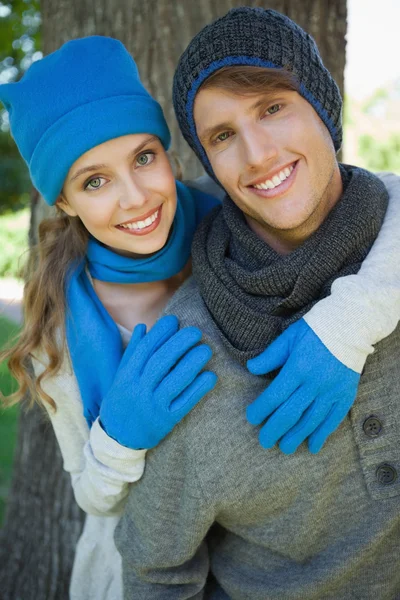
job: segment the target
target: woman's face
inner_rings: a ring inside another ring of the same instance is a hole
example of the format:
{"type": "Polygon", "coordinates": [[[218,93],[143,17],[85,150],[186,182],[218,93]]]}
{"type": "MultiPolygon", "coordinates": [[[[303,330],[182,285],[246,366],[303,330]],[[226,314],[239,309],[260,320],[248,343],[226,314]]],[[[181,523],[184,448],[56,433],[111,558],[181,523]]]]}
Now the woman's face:
{"type": "Polygon", "coordinates": [[[65,182],[62,195],[56,204],[71,216],[78,216],[91,234],[98,240],[121,254],[128,255],[147,255],[159,250],[166,244],[176,211],[176,192],[175,179],[166,153],[159,139],[151,134],[133,134],[113,139],[93,148],[81,156],[71,167],[65,182]]]}

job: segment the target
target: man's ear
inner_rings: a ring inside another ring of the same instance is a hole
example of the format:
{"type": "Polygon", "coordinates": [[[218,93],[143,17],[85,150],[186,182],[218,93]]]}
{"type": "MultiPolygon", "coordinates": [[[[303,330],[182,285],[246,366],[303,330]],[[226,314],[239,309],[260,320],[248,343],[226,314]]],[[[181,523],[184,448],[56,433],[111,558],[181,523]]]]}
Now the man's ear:
{"type": "Polygon", "coordinates": [[[76,211],[72,208],[66,199],[61,193],[55,204],[68,215],[73,217],[77,216],[77,215],[76,211]]]}

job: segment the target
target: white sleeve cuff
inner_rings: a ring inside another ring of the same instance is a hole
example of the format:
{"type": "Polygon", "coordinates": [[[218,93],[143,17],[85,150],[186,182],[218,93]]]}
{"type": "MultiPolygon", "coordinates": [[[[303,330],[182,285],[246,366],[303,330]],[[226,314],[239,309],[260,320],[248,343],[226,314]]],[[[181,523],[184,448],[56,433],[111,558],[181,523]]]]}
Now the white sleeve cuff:
{"type": "Polygon", "coordinates": [[[134,450],[121,445],[107,434],[102,428],[97,418],[90,431],[90,445],[94,456],[100,463],[122,475],[125,481],[133,482],[138,480],[143,473],[145,461],[146,450],[134,450]]]}

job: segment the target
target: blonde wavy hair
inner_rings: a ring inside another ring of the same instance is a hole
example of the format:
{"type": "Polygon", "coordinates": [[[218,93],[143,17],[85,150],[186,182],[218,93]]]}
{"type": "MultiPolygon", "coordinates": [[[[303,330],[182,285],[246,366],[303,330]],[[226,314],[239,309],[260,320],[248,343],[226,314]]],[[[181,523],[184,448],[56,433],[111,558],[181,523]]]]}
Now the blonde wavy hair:
{"type": "Polygon", "coordinates": [[[54,400],[43,391],[41,384],[43,378],[57,374],[61,366],[65,349],[65,286],[67,273],[85,256],[89,234],[79,218],[66,215],[60,208],[56,207],[56,216],[42,221],[39,226],[39,244],[32,249],[26,270],[28,275],[23,294],[24,318],[24,325],[19,337],[10,341],[11,346],[0,352],[0,362],[7,360],[9,369],[18,384],[18,390],[7,397],[1,394],[2,403],[7,407],[19,402],[26,397],[30,397],[30,404],[46,402],[55,409],[54,400]],[[46,353],[48,360],[46,368],[39,377],[35,377],[30,366],[30,358],[39,348],[46,353]]]}

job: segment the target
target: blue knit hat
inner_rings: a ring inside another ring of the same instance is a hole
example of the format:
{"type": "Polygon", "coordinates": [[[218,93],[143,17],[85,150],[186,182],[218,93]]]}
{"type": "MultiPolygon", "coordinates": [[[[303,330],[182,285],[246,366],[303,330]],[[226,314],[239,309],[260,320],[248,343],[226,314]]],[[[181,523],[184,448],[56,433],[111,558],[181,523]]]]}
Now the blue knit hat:
{"type": "Polygon", "coordinates": [[[339,89],[332,76],[324,66],[316,44],[312,37],[286,16],[270,9],[247,7],[233,8],[224,16],[203,28],[192,40],[180,58],[174,77],[173,92],[174,107],[180,129],[184,137],[196,154],[209,174],[215,177],[210,163],[197,135],[193,112],[196,95],[203,82],[212,74],[222,68],[237,65],[247,65],[288,70],[296,76],[299,84],[299,92],[313,107],[329,131],[336,151],[340,149],[342,141],[342,101],[339,89]]]}
{"type": "Polygon", "coordinates": [[[136,64],[121,42],[107,37],[93,36],[67,42],[58,50],[32,65],[19,82],[0,85],[0,99],[9,113],[11,131],[21,154],[28,166],[33,184],[51,206],[56,202],[70,168],[79,157],[90,149],[111,139],[130,134],[149,133],[157,136],[166,150],[170,144],[170,133],[161,108],[145,89],[140,80],[136,64]]]}

